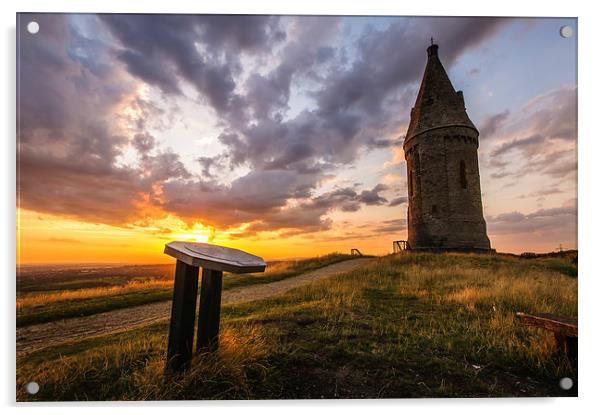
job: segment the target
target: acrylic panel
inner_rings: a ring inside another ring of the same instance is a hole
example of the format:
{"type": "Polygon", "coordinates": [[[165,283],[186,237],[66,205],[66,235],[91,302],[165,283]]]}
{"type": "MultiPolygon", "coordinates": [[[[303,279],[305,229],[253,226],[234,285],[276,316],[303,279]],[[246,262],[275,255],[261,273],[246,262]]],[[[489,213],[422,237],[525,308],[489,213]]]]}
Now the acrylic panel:
{"type": "Polygon", "coordinates": [[[18,401],[416,398],[577,396],[577,18],[493,17],[228,15],[21,13],[17,15],[17,205],[16,379],[18,401]]]}

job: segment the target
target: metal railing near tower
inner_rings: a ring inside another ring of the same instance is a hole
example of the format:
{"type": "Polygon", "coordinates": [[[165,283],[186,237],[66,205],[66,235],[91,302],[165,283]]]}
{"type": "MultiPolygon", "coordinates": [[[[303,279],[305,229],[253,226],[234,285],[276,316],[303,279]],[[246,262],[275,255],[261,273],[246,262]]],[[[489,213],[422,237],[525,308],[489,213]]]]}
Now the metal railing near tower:
{"type": "Polygon", "coordinates": [[[404,251],[412,249],[410,247],[410,246],[409,242],[405,240],[396,240],[398,241],[393,241],[393,253],[400,253],[404,251]]]}

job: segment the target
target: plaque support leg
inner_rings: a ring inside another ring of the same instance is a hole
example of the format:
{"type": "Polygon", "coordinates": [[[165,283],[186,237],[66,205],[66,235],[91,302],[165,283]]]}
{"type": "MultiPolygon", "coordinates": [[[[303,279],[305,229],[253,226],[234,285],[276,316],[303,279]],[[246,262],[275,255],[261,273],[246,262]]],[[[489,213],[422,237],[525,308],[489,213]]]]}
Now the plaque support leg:
{"type": "Polygon", "coordinates": [[[194,329],[199,268],[188,265],[178,260],[176,264],[173,299],[169,332],[167,360],[165,372],[171,373],[183,370],[187,368],[191,360],[193,348],[194,329]]]}
{"type": "Polygon", "coordinates": [[[202,269],[201,290],[199,308],[197,351],[213,351],[217,349],[219,342],[219,328],[222,284],[222,271],[202,269]]]}

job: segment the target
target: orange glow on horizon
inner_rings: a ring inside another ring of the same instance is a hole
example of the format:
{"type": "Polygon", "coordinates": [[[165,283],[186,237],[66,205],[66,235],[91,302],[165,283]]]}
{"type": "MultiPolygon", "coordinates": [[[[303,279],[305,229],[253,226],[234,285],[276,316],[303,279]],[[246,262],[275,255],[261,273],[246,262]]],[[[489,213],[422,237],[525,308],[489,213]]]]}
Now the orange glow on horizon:
{"type": "MultiPolygon", "coordinates": [[[[371,231],[371,221],[357,222],[356,229],[351,228],[343,215],[341,225],[336,223],[327,231],[285,237],[278,231],[265,232],[259,235],[242,237],[238,236],[248,225],[221,231],[197,222],[189,226],[179,218],[171,216],[156,220],[121,227],[87,222],[17,208],[17,264],[109,263],[148,264],[171,263],[173,259],[163,253],[164,245],[172,240],[182,240],[196,242],[207,242],[239,249],[261,256],[267,260],[288,259],[318,256],[334,252],[348,253],[351,248],[358,248],[364,254],[384,255],[392,252],[392,241],[407,238],[406,231],[379,234],[371,231]]],[[[558,245],[543,244],[538,241],[517,240],[515,235],[490,235],[492,247],[501,252],[521,253],[525,251],[552,252],[558,245]]],[[[575,249],[576,245],[570,241],[560,240],[564,249],[575,249]]]]}
{"type": "Polygon", "coordinates": [[[331,240],[321,241],[312,237],[294,236],[286,238],[279,237],[277,232],[268,232],[259,237],[248,237],[242,238],[235,236],[247,226],[222,231],[197,223],[189,227],[180,219],[170,216],[164,219],[142,224],[135,224],[125,227],[91,223],[22,209],[17,209],[17,264],[64,263],[170,263],[174,260],[163,253],[164,245],[172,240],[184,240],[196,242],[207,242],[244,250],[263,257],[268,260],[309,257],[335,252],[349,252],[350,247],[358,247],[364,252],[383,254],[388,252],[390,243],[389,239],[369,242],[356,240],[331,240]]]}

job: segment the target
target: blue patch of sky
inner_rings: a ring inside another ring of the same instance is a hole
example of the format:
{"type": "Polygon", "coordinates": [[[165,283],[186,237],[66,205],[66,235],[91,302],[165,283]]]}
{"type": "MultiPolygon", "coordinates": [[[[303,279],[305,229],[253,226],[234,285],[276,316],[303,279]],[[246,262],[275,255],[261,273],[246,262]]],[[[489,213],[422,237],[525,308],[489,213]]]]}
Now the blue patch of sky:
{"type": "MultiPolygon", "coordinates": [[[[354,62],[359,58],[356,45],[357,41],[363,36],[366,30],[370,27],[375,30],[384,31],[392,24],[406,18],[394,16],[346,16],[342,18],[339,33],[335,41],[332,46],[337,48],[337,63],[336,70],[340,72],[351,68],[354,62]],[[344,55],[346,63],[341,60],[344,55]]],[[[316,109],[316,105],[311,95],[311,91],[314,91],[323,87],[323,85],[305,80],[304,82],[294,82],[291,88],[291,93],[289,101],[289,108],[284,118],[285,121],[293,119],[303,111],[306,110],[310,111],[316,109]]]]}
{"type": "Polygon", "coordinates": [[[70,24],[73,30],[74,28],[81,35],[89,39],[94,39],[106,43],[110,43],[112,38],[109,32],[105,28],[96,14],[79,14],[75,13],[73,14],[68,14],[70,24]]]}
{"type": "Polygon", "coordinates": [[[392,24],[409,19],[407,17],[391,16],[347,16],[342,19],[343,24],[342,28],[342,32],[345,39],[342,46],[345,48],[349,61],[349,65],[358,58],[356,46],[357,41],[362,37],[368,28],[371,28],[378,31],[386,31],[392,24]]]}
{"type": "Polygon", "coordinates": [[[65,45],[68,54],[71,59],[78,62],[90,71],[96,76],[103,77],[109,73],[111,67],[107,54],[107,50],[111,41],[110,37],[99,21],[96,15],[88,14],[70,14],[68,17],[70,32],[69,42],[65,45]]]}
{"type": "Polygon", "coordinates": [[[478,47],[466,53],[451,67],[446,67],[455,88],[464,91],[467,106],[470,116],[477,124],[487,116],[509,109],[513,113],[535,96],[566,85],[575,85],[577,73],[577,20],[568,18],[537,18],[535,19],[519,19],[506,26],[500,33],[486,41],[478,47]],[[573,26],[574,34],[572,38],[562,38],[558,32],[563,25],[573,26]]]}

